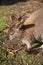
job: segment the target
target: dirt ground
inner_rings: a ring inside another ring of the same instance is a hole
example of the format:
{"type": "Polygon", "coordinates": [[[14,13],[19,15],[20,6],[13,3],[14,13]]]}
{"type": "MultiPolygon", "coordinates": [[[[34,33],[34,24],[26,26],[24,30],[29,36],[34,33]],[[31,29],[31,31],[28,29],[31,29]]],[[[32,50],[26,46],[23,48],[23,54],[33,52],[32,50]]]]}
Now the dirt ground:
{"type": "MultiPolygon", "coordinates": [[[[11,43],[6,37],[6,36],[4,36],[5,37],[4,42],[3,42],[0,47],[3,48],[4,47],[6,50],[9,50],[8,54],[7,54],[7,57],[6,57],[8,60],[5,60],[1,62],[1,60],[0,60],[0,65],[3,65],[4,64],[4,65],[8,65],[9,64],[9,65],[43,65],[43,52],[42,52],[41,51],[39,52],[39,51],[35,51],[39,53],[35,54],[32,50],[31,54],[27,53],[25,50],[26,48],[25,47],[22,49],[22,45],[20,41],[13,40],[11,43]],[[12,55],[9,55],[9,52],[11,52],[11,53],[15,53],[15,50],[19,50],[16,54],[13,54],[13,56],[12,55]],[[11,57],[14,57],[14,58],[11,58],[11,57]],[[7,63],[9,63],[7,64],[7,63]],[[19,49],[20,49],[20,50],[19,49]],[[22,49],[22,50],[21,49],[22,49]]],[[[10,17],[12,14],[16,15],[17,17],[22,16],[23,19],[25,19],[28,18],[34,11],[38,10],[39,8],[43,7],[43,0],[29,0],[25,2],[19,2],[11,5],[4,5],[3,6],[2,5],[0,6],[0,18],[3,18],[3,22],[5,22],[5,24],[7,24],[7,25],[11,25],[11,23],[12,21],[11,21],[10,17]]],[[[3,60],[3,54],[1,55],[3,60]]],[[[3,26],[2,29],[0,28],[1,31],[3,29],[3,26]]],[[[2,21],[2,19],[0,19],[2,21]]],[[[6,27],[4,27],[5,29],[6,27]]],[[[3,37],[2,38],[3,39],[3,37]]],[[[4,58],[5,59],[5,57],[4,58]]],[[[13,23],[12,23],[13,24],[13,23]]],[[[4,25],[5,26],[5,25],[4,25]]],[[[3,35],[2,36],[3,36],[3,35]]]]}

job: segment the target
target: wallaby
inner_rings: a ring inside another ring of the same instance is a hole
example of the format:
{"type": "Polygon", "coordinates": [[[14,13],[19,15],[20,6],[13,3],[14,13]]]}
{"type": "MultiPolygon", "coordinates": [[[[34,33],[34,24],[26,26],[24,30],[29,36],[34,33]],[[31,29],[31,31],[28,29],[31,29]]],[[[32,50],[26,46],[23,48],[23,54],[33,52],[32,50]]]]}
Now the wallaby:
{"type": "MultiPolygon", "coordinates": [[[[12,42],[12,39],[17,38],[15,39],[20,39],[24,45],[25,43],[27,47],[27,51],[28,50],[32,48],[32,43],[34,43],[36,41],[42,42],[43,44],[43,8],[41,8],[31,14],[29,18],[27,18],[24,22],[23,20],[19,21],[16,22],[14,16],[12,17],[11,15],[12,21],[14,21],[15,22],[14,27],[11,28],[12,31],[10,31],[9,38],[12,42]]],[[[18,20],[21,19],[20,17],[18,20]]],[[[40,42],[39,44],[41,44],[40,42]]]]}

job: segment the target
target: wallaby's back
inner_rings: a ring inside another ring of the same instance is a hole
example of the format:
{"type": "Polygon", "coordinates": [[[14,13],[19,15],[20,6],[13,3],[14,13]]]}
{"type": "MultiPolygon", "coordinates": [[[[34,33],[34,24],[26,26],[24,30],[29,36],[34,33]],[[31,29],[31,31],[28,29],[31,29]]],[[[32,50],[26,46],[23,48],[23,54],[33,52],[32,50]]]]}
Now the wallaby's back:
{"type": "Polygon", "coordinates": [[[24,30],[22,42],[25,43],[26,43],[28,49],[31,48],[31,43],[32,43],[36,40],[40,42],[43,42],[43,8],[40,9],[35,12],[28,18],[27,19],[26,21],[25,19],[24,25],[29,27],[24,30]],[[35,25],[32,25],[33,24],[35,25]]]}

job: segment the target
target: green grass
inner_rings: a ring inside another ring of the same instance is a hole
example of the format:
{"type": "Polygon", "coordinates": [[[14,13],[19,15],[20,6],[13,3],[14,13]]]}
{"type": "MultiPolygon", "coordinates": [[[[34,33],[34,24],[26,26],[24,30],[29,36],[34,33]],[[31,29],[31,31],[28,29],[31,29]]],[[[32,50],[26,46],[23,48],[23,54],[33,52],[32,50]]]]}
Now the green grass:
{"type": "Polygon", "coordinates": [[[7,64],[12,65],[13,62],[14,64],[15,65],[21,65],[19,64],[24,65],[42,65],[42,63],[36,59],[37,58],[33,55],[30,55],[25,52],[17,53],[19,54],[14,55],[10,53],[9,52],[6,57],[6,53],[6,48],[2,47],[1,49],[0,47],[0,64],[3,65],[7,65],[5,64],[9,65],[7,64]],[[2,60],[3,60],[3,61],[2,62],[2,60]],[[8,60],[8,61],[7,62],[7,60],[8,60]]]}
{"type": "Polygon", "coordinates": [[[14,55],[10,53],[7,55],[7,57],[8,59],[13,60],[14,60],[14,55]]]}
{"type": "MultiPolygon", "coordinates": [[[[22,65],[42,65],[40,61],[36,60],[36,56],[27,54],[26,52],[22,52],[22,53],[16,55],[15,61],[17,64],[18,65],[20,63],[22,65]]],[[[38,57],[38,56],[37,55],[37,57],[38,57]]]]}
{"type": "MultiPolygon", "coordinates": [[[[6,21],[6,19],[2,16],[0,16],[0,31],[4,29],[6,26],[5,27],[6,21]]],[[[5,36],[6,35],[2,32],[0,32],[0,45],[3,40],[4,42],[5,36]]]]}
{"type": "Polygon", "coordinates": [[[10,19],[4,16],[0,16],[0,31],[6,27],[6,23],[7,25],[9,23],[10,25],[10,19]]]}
{"type": "Polygon", "coordinates": [[[7,8],[6,7],[1,9],[0,10],[0,14],[4,15],[11,14],[13,12],[11,11],[7,8]],[[5,10],[5,8],[6,8],[6,9],[5,10]]]}
{"type": "Polygon", "coordinates": [[[5,27],[6,21],[4,18],[5,17],[0,17],[0,30],[4,28],[5,27]]]}

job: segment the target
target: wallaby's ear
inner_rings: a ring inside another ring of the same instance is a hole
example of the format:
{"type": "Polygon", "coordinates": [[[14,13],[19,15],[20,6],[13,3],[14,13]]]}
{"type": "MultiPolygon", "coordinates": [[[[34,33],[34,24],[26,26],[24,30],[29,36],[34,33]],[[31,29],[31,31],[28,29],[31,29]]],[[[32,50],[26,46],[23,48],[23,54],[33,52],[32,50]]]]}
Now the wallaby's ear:
{"type": "Polygon", "coordinates": [[[18,17],[18,23],[16,25],[18,29],[21,28],[22,24],[23,26],[24,20],[21,15],[18,17]]]}
{"type": "Polygon", "coordinates": [[[24,22],[22,18],[21,22],[20,20],[18,24],[17,22],[17,27],[19,30],[22,26],[24,22]]]}
{"type": "Polygon", "coordinates": [[[36,16],[32,15],[24,21],[23,25],[25,25],[34,24],[34,19],[35,21],[36,16]]]}
{"type": "Polygon", "coordinates": [[[18,20],[20,20],[20,23],[19,24],[23,25],[27,25],[34,24],[34,19],[35,21],[36,15],[35,17],[32,13],[32,15],[30,15],[30,17],[25,20],[21,17],[20,16],[18,20]]]}

